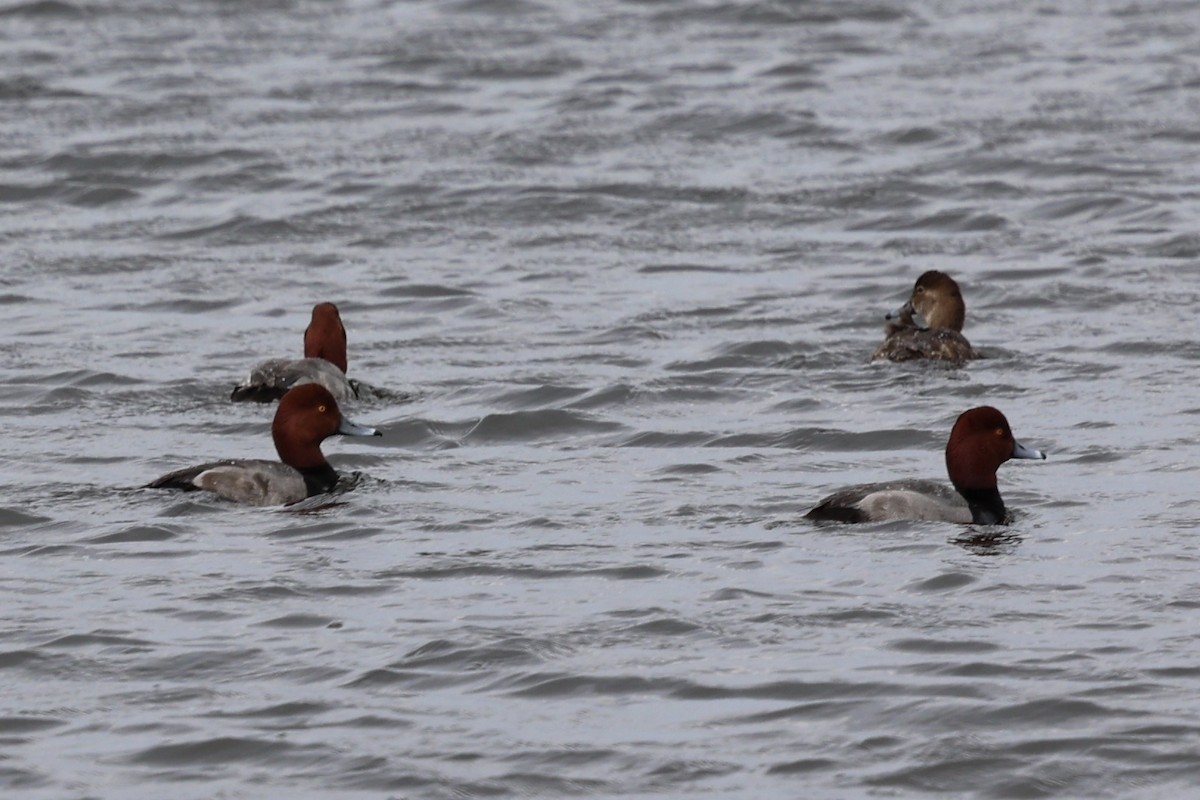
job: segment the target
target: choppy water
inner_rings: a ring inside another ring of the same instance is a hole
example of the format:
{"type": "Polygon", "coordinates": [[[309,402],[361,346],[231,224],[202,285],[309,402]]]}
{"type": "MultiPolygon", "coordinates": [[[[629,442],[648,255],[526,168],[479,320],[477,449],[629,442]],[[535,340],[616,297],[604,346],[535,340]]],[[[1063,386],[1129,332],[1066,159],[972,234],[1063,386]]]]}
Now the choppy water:
{"type": "Polygon", "coordinates": [[[530,2],[41,2],[0,7],[0,422],[5,434],[0,466],[0,789],[17,798],[895,797],[902,796],[1178,798],[1200,784],[1200,552],[1198,545],[1200,223],[1200,18],[1191,2],[530,2]],[[322,298],[339,303],[350,335],[350,375],[415,398],[366,400],[350,416],[386,430],[382,440],[328,442],[332,462],[368,476],[340,505],[302,514],[133,488],[169,469],[215,457],[270,457],[269,408],[225,403],[228,390],[257,359],[298,353],[309,307],[322,298]],[[895,476],[942,477],[945,434],[960,411],[985,402],[1005,410],[1019,439],[1051,459],[1003,466],[1000,486],[1017,518],[1002,536],[933,523],[814,528],[801,515],[837,486],[895,476]],[[961,370],[867,363],[883,320],[925,268],[946,269],[964,284],[970,340],[991,357],[961,370]]]}

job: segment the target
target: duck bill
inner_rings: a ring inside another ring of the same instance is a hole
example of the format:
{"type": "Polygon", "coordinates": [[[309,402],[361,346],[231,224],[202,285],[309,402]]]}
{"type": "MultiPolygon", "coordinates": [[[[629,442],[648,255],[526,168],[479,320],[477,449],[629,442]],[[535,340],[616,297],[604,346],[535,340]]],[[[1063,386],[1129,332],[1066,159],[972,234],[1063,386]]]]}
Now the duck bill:
{"type": "Polygon", "coordinates": [[[1010,458],[1045,460],[1046,457],[1044,453],[1038,450],[1029,448],[1014,440],[1013,452],[1010,458]]]}
{"type": "Polygon", "coordinates": [[[885,315],[885,320],[892,321],[901,319],[912,314],[913,310],[910,302],[906,302],[904,305],[890,312],[885,315]]]}
{"type": "Polygon", "coordinates": [[[382,436],[381,432],[374,428],[360,425],[343,416],[336,433],[341,435],[356,436],[382,436]]]}
{"type": "Polygon", "coordinates": [[[898,323],[904,327],[914,327],[920,329],[925,329],[929,326],[923,316],[915,310],[910,300],[900,307],[890,312],[885,315],[885,320],[889,322],[898,323]]]}

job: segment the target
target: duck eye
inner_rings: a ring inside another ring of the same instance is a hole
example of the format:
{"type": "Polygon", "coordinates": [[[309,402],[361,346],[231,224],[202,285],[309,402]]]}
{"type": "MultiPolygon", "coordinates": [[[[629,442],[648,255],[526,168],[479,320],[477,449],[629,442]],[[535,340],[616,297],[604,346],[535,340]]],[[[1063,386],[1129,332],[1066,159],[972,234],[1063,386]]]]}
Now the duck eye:
{"type": "Polygon", "coordinates": [[[1003,437],[1005,436],[1005,432],[1003,428],[996,428],[994,432],[998,437],[1003,437]]]}
{"type": "Polygon", "coordinates": [[[326,411],[326,405],[322,404],[320,405],[319,405],[317,410],[321,413],[325,413],[326,411]]]}

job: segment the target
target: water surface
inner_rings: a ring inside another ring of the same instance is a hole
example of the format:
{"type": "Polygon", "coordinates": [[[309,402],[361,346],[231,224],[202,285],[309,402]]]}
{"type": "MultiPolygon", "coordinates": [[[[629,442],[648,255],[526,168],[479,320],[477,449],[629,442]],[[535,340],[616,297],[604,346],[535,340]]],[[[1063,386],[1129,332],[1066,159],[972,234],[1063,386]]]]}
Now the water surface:
{"type": "Polygon", "coordinates": [[[53,0],[0,6],[0,339],[2,684],[0,788],[19,798],[895,797],[902,796],[1175,798],[1193,793],[1200,762],[1197,445],[1198,147],[1197,17],[1189,3],[829,2],[456,2],[90,3],[53,0]],[[349,334],[350,375],[387,391],[347,410],[385,437],[327,443],[332,463],[365,479],[324,509],[243,509],[205,497],[137,489],[161,472],[214,457],[271,457],[270,407],[228,404],[228,391],[258,359],[299,353],[309,308],[320,299],[339,303],[349,334]],[[1002,531],[919,522],[815,527],[802,514],[835,487],[896,476],[942,478],[944,439],[959,412],[982,403],[1002,408],[1020,439],[1051,458],[1003,466],[999,480],[1015,521],[1002,531]],[[961,369],[868,363],[887,312],[929,268],[956,275],[968,300],[968,337],[990,357],[961,369]]]}

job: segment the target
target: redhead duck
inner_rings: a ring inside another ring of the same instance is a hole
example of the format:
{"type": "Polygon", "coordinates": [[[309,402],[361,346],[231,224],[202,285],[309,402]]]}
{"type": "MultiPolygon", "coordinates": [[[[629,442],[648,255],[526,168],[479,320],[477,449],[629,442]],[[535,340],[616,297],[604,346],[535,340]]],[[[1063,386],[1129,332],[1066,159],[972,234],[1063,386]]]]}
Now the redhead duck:
{"type": "Polygon", "coordinates": [[[997,487],[996,472],[999,466],[1011,458],[1030,459],[1046,459],[1042,452],[1025,447],[1015,440],[1005,416],[994,407],[984,406],[970,409],[959,416],[951,432],[945,451],[945,458],[953,489],[937,482],[920,480],[907,480],[863,485],[845,489],[825,498],[805,516],[817,521],[862,522],[893,520],[927,520],[992,525],[1007,522],[1007,512],[997,487]]]}
{"type": "Polygon", "coordinates": [[[958,284],[948,275],[939,271],[927,271],[920,276],[916,282],[909,300],[901,308],[886,315],[885,339],[874,352],[871,360],[905,361],[919,359],[930,359],[960,362],[981,357],[961,333],[965,320],[965,305],[958,284]]]}
{"type": "Polygon", "coordinates": [[[247,379],[233,389],[230,398],[234,401],[270,402],[280,398],[290,387],[311,383],[323,386],[341,403],[358,398],[358,383],[346,378],[347,356],[346,333],[336,305],[330,302],[322,302],[314,306],[310,323],[304,332],[304,359],[273,359],[261,363],[253,369],[247,379]]]}
{"type": "Polygon", "coordinates": [[[319,384],[305,384],[288,391],[280,401],[272,425],[272,437],[282,463],[268,460],[229,460],[209,463],[173,471],[148,484],[146,488],[180,489],[185,491],[206,490],[226,499],[241,503],[262,506],[291,504],[311,496],[331,491],[340,477],[326,460],[320,449],[321,442],[331,435],[380,436],[380,431],[358,425],[343,417],[332,394],[319,384]]]}

